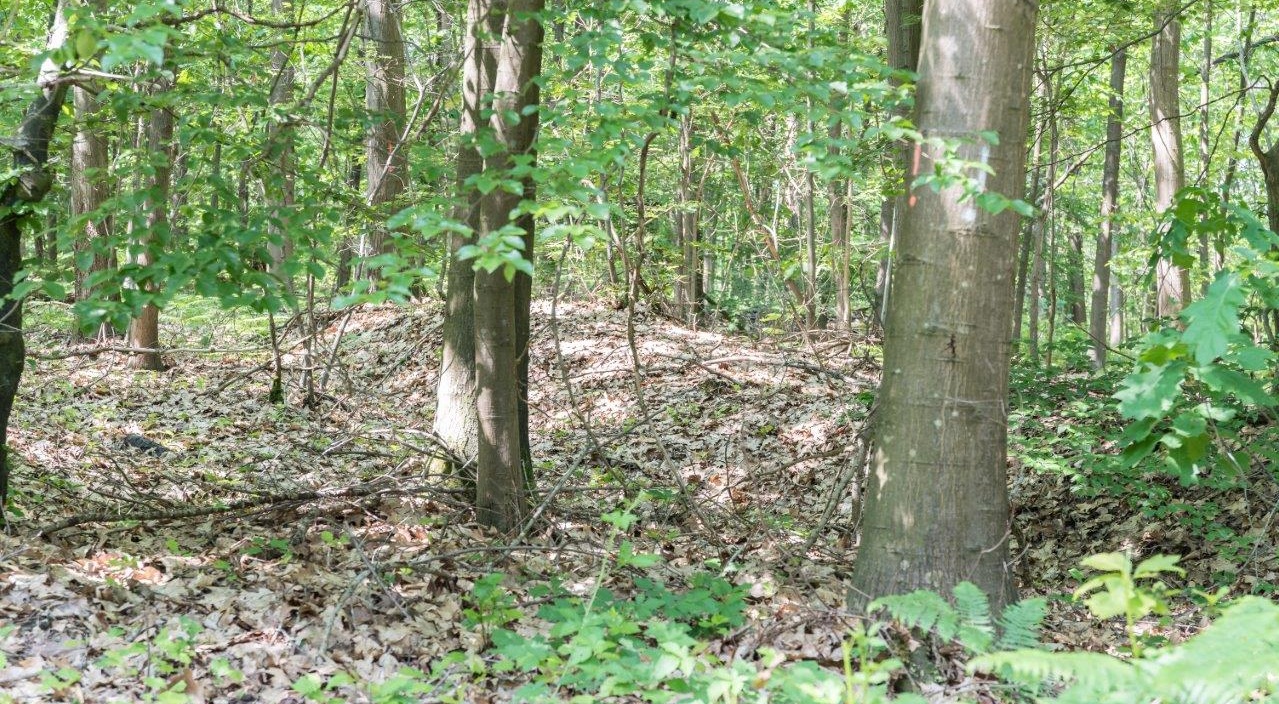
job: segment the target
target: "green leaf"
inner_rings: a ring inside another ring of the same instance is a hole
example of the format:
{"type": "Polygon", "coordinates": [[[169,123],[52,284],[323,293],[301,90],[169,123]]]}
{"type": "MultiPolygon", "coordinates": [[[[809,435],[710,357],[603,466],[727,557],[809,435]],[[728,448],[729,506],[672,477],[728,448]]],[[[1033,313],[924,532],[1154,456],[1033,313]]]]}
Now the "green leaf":
{"type": "Polygon", "coordinates": [[[1128,572],[1131,568],[1131,562],[1125,554],[1118,552],[1091,555],[1080,561],[1081,566],[1104,572],[1128,572]]]}
{"type": "Polygon", "coordinates": [[[1202,365],[1208,364],[1224,355],[1228,349],[1230,340],[1239,330],[1240,323],[1238,315],[1239,308],[1244,305],[1245,299],[1240,276],[1234,272],[1221,272],[1202,297],[1186,307],[1181,316],[1186,325],[1182,338],[1192,347],[1195,360],[1202,365]]]}

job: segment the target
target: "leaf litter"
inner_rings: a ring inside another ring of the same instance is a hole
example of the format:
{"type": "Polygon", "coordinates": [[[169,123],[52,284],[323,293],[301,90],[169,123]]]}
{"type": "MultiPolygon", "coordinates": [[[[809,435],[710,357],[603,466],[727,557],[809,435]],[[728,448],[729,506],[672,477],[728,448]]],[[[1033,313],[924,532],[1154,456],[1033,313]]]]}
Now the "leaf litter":
{"type": "MultiPolygon", "coordinates": [[[[535,302],[530,377],[531,436],[540,495],[539,520],[515,542],[473,525],[463,492],[451,480],[427,475],[442,315],[439,305],[366,307],[330,318],[315,346],[328,383],[318,405],[304,409],[298,384],[306,359],[294,352],[284,358],[288,405],[268,404],[270,352],[263,332],[227,324],[212,342],[235,353],[176,355],[168,372],[131,372],[115,352],[35,360],[24,379],[11,433],[17,510],[0,542],[0,626],[13,625],[1,642],[0,690],[20,701],[139,701],[147,695],[148,681],[182,681],[196,702],[296,702],[295,681],[344,673],[360,681],[384,681],[405,666],[426,670],[448,652],[482,650],[485,641],[462,617],[477,579],[495,571],[511,575],[504,583],[526,613],[536,609],[531,586],[556,582],[582,593],[601,586],[625,594],[638,574],[679,589],[708,566],[749,590],[748,622],[711,645],[721,659],[750,658],[765,645],[790,658],[836,664],[853,616],[842,607],[853,557],[860,474],[851,465],[879,374],[866,342],[831,332],[781,340],[689,329],[642,310],[635,321],[648,416],[639,415],[624,312],[589,303],[559,303],[553,326],[549,302],[535,302]],[[622,538],[665,559],[644,571],[600,567],[615,558],[601,513],[628,505],[641,489],[662,490],[669,499],[636,505],[638,520],[622,538]],[[170,450],[151,454],[123,442],[138,436],[170,450]],[[44,536],[37,529],[73,523],[44,536]],[[156,652],[158,641],[181,645],[156,652]]],[[[1143,550],[1184,539],[1183,533],[1139,520],[1118,500],[1098,498],[1082,504],[1062,477],[1028,471],[1014,487],[1020,574],[1028,592],[1068,592],[1074,583],[1063,570],[1081,556],[1141,535],[1143,550]]],[[[1075,611],[1059,612],[1053,632],[1076,647],[1113,648],[1117,638],[1075,611]]],[[[458,671],[449,694],[475,701],[501,700],[518,682],[477,681],[458,671]]],[[[35,329],[31,347],[50,349],[65,343],[53,329],[35,329]]],[[[1274,552],[1253,564],[1259,579],[1273,578],[1274,552]]],[[[1214,557],[1191,554],[1191,573],[1214,557]]],[[[173,340],[195,333],[173,327],[173,340]]]]}

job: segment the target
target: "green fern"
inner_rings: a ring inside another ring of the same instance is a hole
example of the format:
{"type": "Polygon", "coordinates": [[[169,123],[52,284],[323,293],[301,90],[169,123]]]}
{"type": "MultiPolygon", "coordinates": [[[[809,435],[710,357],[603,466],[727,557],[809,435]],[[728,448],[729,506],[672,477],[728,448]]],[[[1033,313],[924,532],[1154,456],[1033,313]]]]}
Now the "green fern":
{"type": "Polygon", "coordinates": [[[1000,616],[999,623],[1001,634],[996,645],[997,650],[1033,649],[1039,645],[1042,623],[1047,614],[1047,601],[1042,598],[1034,598],[1018,602],[1006,607],[1000,616]]]}
{"type": "Polygon", "coordinates": [[[1252,700],[1259,693],[1273,693],[1279,690],[1279,605],[1256,597],[1244,597],[1225,609],[1220,617],[1204,631],[1181,644],[1148,653],[1146,657],[1129,661],[1098,653],[1027,650],[986,654],[976,658],[968,665],[973,671],[991,672],[1016,682],[1061,683],[1068,685],[1056,698],[1042,700],[1065,704],[1110,702],[1132,704],[1155,701],[1182,704],[1230,704],[1252,700]]]}
{"type": "Polygon", "coordinates": [[[1046,613],[1046,606],[1041,598],[1018,603],[1007,607],[999,620],[1001,635],[997,641],[988,598],[979,588],[968,582],[961,582],[952,591],[954,606],[935,592],[920,590],[908,594],[886,597],[874,601],[869,605],[871,610],[885,609],[893,620],[909,628],[934,633],[943,640],[960,642],[969,652],[976,654],[989,652],[995,648],[1000,650],[1034,646],[1038,641],[1038,628],[1046,613]]]}

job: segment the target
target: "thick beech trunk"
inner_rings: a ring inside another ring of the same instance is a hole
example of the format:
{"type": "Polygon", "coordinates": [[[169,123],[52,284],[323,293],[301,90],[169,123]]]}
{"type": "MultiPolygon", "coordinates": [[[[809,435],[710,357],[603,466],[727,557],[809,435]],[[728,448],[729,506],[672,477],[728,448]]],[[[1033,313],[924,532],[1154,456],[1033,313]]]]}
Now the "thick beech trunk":
{"type": "MultiPolygon", "coordinates": [[[[1177,3],[1164,2],[1155,15],[1156,34],[1153,41],[1150,70],[1150,108],[1156,191],[1156,209],[1161,214],[1171,207],[1175,196],[1185,185],[1182,139],[1180,124],[1179,86],[1180,22],[1174,17],[1178,11],[1177,3]]],[[[1168,259],[1161,259],[1156,268],[1157,303],[1156,316],[1175,318],[1190,300],[1189,272],[1168,259]]]]}
{"type": "Polygon", "coordinates": [[[1267,199],[1267,220],[1269,229],[1273,232],[1279,232],[1279,139],[1267,148],[1260,143],[1262,136],[1276,109],[1276,103],[1279,98],[1279,84],[1275,84],[1270,87],[1270,91],[1267,102],[1250,134],[1249,141],[1250,147],[1262,170],[1264,186],[1267,199]]]}
{"type": "Polygon", "coordinates": [[[1107,121],[1107,140],[1104,159],[1102,184],[1101,225],[1097,240],[1092,283],[1089,328],[1091,340],[1091,361],[1094,368],[1099,369],[1105,366],[1107,347],[1107,326],[1111,313],[1109,307],[1111,280],[1110,260],[1115,241],[1113,234],[1115,214],[1118,206],[1120,165],[1123,125],[1123,96],[1126,62],[1126,50],[1121,48],[1114,52],[1111,67],[1109,109],[1107,121]]]}
{"type": "MultiPolygon", "coordinates": [[[[1008,561],[1009,515],[1007,488],[1007,396],[1018,217],[1010,208],[997,216],[983,211],[957,187],[936,193],[924,187],[913,191],[902,211],[897,262],[885,330],[885,361],[860,549],[853,575],[853,601],[922,588],[944,591],[960,581],[969,580],[988,593],[996,610],[1015,598],[1015,585],[1008,561]]],[[[985,189],[1014,199],[1022,196],[1037,4],[1027,0],[940,0],[926,4],[915,121],[925,136],[975,135],[990,129],[999,135],[998,145],[976,139],[960,148],[960,157],[990,165],[995,175],[978,177],[985,189]]],[[[933,146],[917,146],[920,164],[940,156],[933,146]]]]}

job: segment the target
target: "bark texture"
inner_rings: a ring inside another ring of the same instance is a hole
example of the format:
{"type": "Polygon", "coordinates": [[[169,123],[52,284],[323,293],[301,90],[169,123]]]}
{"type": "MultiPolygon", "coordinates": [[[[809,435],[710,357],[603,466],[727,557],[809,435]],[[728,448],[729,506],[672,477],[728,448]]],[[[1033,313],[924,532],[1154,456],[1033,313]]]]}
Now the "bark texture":
{"type": "MultiPolygon", "coordinates": [[[[294,159],[293,127],[273,117],[269,129],[268,148],[276,168],[275,176],[269,179],[265,189],[271,210],[270,240],[268,246],[271,273],[278,277],[291,289],[291,281],[285,270],[285,263],[292,253],[291,221],[296,199],[296,179],[294,159]]],[[[295,74],[287,44],[282,44],[272,52],[272,66],[275,81],[269,96],[269,103],[278,109],[291,103],[295,80],[295,74]]],[[[292,0],[272,0],[272,9],[278,18],[292,13],[292,0]]]]}
{"type": "Polygon", "coordinates": [[[1110,315],[1109,306],[1111,279],[1110,261],[1114,242],[1113,231],[1118,202],[1123,123],[1123,96],[1126,68],[1126,50],[1121,48],[1114,52],[1111,65],[1109,109],[1107,120],[1107,141],[1105,149],[1102,185],[1101,226],[1097,240],[1092,283],[1089,328],[1092,346],[1090,356],[1093,367],[1099,369],[1105,366],[1107,347],[1107,328],[1110,315]]]}
{"type": "MultiPolygon", "coordinates": [[[[965,579],[987,591],[996,610],[1014,598],[1016,588],[1008,562],[1009,519],[1006,460],[1008,375],[1018,216],[1009,209],[995,216],[981,210],[956,187],[936,193],[924,187],[911,193],[903,209],[892,295],[886,322],[884,380],[880,391],[861,545],[853,576],[852,602],[922,588],[944,591],[965,579]]],[[[978,139],[960,148],[962,158],[989,164],[995,175],[980,179],[987,190],[1020,199],[1024,185],[1025,151],[1037,4],[1026,0],[941,0],[925,6],[915,122],[926,136],[972,135],[992,129],[1001,137],[995,146],[978,139]]],[[[939,156],[932,147],[918,147],[921,164],[939,156]]]]}

